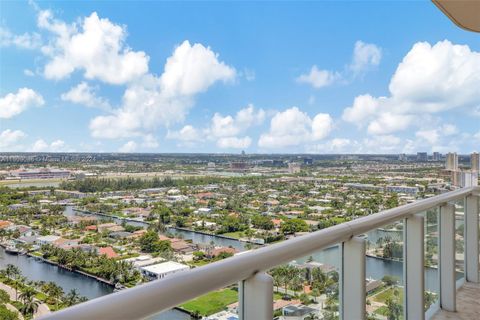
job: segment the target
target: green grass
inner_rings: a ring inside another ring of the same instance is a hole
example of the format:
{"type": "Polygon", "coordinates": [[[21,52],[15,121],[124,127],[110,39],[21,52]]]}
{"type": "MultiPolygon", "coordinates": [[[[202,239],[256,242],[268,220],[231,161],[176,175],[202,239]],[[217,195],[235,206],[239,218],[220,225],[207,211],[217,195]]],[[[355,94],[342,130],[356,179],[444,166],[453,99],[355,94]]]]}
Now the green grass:
{"type": "Polygon", "coordinates": [[[378,315],[386,316],[388,311],[388,308],[386,306],[382,306],[380,307],[373,312],[376,314],[380,314],[378,315]]]}
{"type": "MultiPolygon", "coordinates": [[[[394,288],[389,288],[381,292],[376,295],[371,297],[372,300],[382,303],[385,303],[388,297],[393,297],[394,288]]],[[[399,303],[403,304],[403,292],[402,288],[397,287],[396,290],[398,290],[399,294],[399,303]]]]}
{"type": "Polygon", "coordinates": [[[232,232],[220,234],[223,236],[239,239],[246,236],[244,234],[242,231],[238,231],[236,232],[232,232]]]}
{"type": "Polygon", "coordinates": [[[238,300],[238,292],[234,290],[230,289],[225,289],[217,291],[211,292],[181,305],[180,307],[190,312],[197,312],[203,316],[207,316],[216,313],[225,309],[228,305],[233,303],[238,300]]]}

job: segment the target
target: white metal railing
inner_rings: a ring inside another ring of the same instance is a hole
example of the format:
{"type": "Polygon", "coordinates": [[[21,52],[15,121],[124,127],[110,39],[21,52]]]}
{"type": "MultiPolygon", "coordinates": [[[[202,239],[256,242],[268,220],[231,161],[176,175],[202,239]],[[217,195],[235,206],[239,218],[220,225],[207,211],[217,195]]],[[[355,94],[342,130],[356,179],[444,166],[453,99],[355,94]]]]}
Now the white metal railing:
{"type": "Polygon", "coordinates": [[[424,218],[417,214],[440,206],[439,220],[440,238],[439,248],[440,296],[440,307],[447,310],[455,311],[456,288],[455,283],[455,209],[449,202],[463,200],[465,205],[465,280],[475,282],[479,282],[479,249],[478,238],[480,186],[461,189],[418,201],[344,223],[299,237],[268,246],[181,273],[174,274],[169,277],[105,296],[44,316],[41,320],[110,319],[141,319],[169,309],[201,295],[239,282],[239,309],[240,319],[252,320],[273,319],[273,280],[265,271],[273,267],[310,254],[314,252],[341,243],[342,266],[340,274],[339,310],[342,319],[365,319],[365,240],[357,237],[371,230],[404,219],[404,276],[405,292],[404,319],[424,319],[424,250],[423,246],[424,232],[424,218]]]}

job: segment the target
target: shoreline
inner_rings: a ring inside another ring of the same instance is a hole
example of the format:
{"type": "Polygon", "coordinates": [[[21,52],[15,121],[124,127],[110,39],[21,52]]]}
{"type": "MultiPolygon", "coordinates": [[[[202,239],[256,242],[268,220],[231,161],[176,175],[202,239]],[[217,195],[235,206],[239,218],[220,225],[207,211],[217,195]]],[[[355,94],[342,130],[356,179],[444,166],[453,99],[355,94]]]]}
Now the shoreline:
{"type": "MultiPolygon", "coordinates": [[[[169,226],[165,226],[169,229],[179,230],[182,231],[195,233],[214,237],[241,242],[249,243],[255,245],[262,246],[264,245],[251,241],[243,241],[237,238],[221,235],[223,234],[216,234],[204,231],[199,231],[181,227],[169,226]]],[[[91,212],[89,211],[76,208],[72,208],[73,211],[82,213],[90,215],[99,215],[108,218],[123,220],[129,222],[138,223],[142,223],[148,225],[153,225],[150,222],[137,220],[133,218],[120,217],[118,216],[102,213],[91,212]]]]}
{"type": "Polygon", "coordinates": [[[115,284],[103,278],[94,275],[84,271],[76,269],[73,269],[42,257],[34,255],[30,253],[26,253],[26,255],[30,257],[45,263],[56,266],[62,269],[75,273],[77,273],[108,285],[114,287],[115,287],[115,284]]]}

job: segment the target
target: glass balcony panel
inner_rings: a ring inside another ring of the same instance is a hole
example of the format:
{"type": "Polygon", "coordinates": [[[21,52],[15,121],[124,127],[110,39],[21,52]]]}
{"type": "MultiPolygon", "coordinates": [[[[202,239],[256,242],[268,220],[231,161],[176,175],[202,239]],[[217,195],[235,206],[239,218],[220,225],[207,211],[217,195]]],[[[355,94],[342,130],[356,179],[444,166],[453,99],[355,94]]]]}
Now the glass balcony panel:
{"type": "Polygon", "coordinates": [[[293,261],[288,264],[279,266],[268,271],[274,280],[274,316],[280,320],[287,319],[309,317],[313,319],[339,319],[339,279],[340,251],[339,246],[334,246],[324,250],[318,251],[309,255],[293,261]]]}
{"type": "Polygon", "coordinates": [[[367,290],[367,312],[369,319],[399,319],[403,318],[403,298],[404,294],[403,279],[403,246],[404,242],[403,235],[403,231],[404,225],[403,221],[400,221],[368,232],[366,236],[367,242],[366,272],[367,290]]]}
{"type": "Polygon", "coordinates": [[[456,266],[456,278],[458,283],[464,281],[465,277],[464,269],[465,265],[464,254],[465,245],[464,238],[465,230],[464,215],[465,211],[464,200],[454,202],[455,208],[455,244],[456,266]]]}
{"type": "Polygon", "coordinates": [[[438,267],[439,249],[439,208],[435,208],[422,213],[425,219],[424,222],[424,260],[425,268],[424,272],[425,286],[425,291],[424,295],[425,303],[425,308],[427,315],[432,314],[440,307],[438,306],[439,300],[439,271],[438,267]]]}

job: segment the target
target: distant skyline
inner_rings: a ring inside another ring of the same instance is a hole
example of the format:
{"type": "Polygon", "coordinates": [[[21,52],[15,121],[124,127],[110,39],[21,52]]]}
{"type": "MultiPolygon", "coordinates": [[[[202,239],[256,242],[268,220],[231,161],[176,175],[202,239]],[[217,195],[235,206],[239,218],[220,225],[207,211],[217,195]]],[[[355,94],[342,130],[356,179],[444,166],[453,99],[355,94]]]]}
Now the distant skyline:
{"type": "Polygon", "coordinates": [[[0,152],[58,152],[241,153],[316,153],[325,154],[447,152],[466,154],[480,150],[480,36],[455,27],[431,2],[205,2],[49,1],[33,2],[1,1],[0,10],[0,152]]]}

